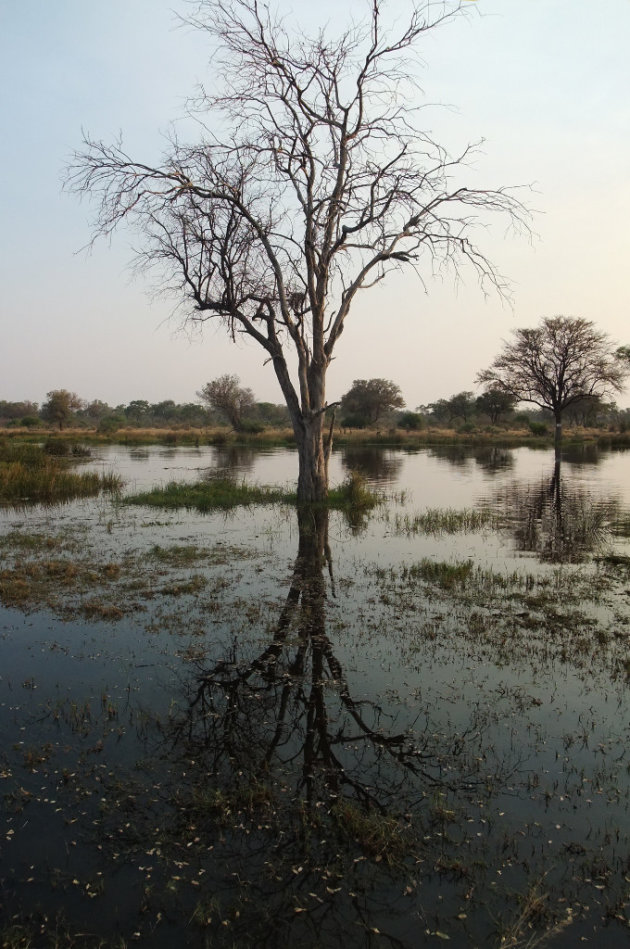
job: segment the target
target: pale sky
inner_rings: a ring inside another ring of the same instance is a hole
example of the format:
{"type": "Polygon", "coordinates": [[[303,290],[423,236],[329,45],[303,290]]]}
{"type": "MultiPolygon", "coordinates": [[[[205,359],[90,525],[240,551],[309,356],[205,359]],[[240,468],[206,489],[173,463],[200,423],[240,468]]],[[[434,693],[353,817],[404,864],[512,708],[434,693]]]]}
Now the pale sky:
{"type": "MultiPolygon", "coordinates": [[[[328,374],[328,399],[337,400],[356,378],[385,377],[399,384],[409,408],[474,387],[475,375],[492,361],[512,328],[535,325],[542,317],[563,314],[588,318],[619,343],[630,344],[630,236],[630,0],[468,0],[469,14],[430,34],[421,52],[425,65],[421,78],[427,101],[450,106],[428,111],[433,137],[454,147],[484,138],[483,152],[459,183],[475,186],[533,185],[534,193],[522,196],[537,210],[534,241],[507,235],[499,221],[478,242],[513,284],[513,308],[482,296],[472,272],[456,287],[450,282],[428,284],[427,294],[414,276],[393,278],[357,300],[328,374]]],[[[192,401],[204,382],[226,372],[236,373],[260,400],[282,401],[274,373],[255,344],[231,344],[221,329],[206,328],[202,340],[178,335],[171,302],[151,297],[149,283],[131,277],[129,237],[97,243],[90,255],[80,251],[90,238],[91,206],[61,192],[63,169],[85,130],[109,142],[121,132],[126,150],[139,160],[157,163],[170,123],[182,116],[185,100],[199,80],[211,86],[206,37],[176,26],[175,12],[187,10],[182,0],[110,0],[107,4],[74,0],[0,0],[0,62],[2,133],[0,137],[0,399],[43,401],[48,390],[62,387],[114,405],[134,399],[192,401]]],[[[367,0],[307,0],[279,0],[278,6],[306,29],[316,21],[344,24],[369,6],[367,0]]],[[[404,15],[406,0],[390,0],[387,6],[398,18],[404,15]]],[[[628,391],[617,399],[623,407],[630,402],[628,391]]]]}

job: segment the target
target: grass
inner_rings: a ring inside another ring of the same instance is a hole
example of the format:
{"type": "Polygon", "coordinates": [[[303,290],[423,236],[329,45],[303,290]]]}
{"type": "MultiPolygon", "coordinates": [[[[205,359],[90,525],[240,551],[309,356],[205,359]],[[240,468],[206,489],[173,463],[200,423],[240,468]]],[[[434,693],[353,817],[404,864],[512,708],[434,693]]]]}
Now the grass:
{"type": "Polygon", "coordinates": [[[91,472],[77,473],[69,470],[69,461],[56,455],[52,455],[43,448],[32,444],[0,443],[0,503],[16,506],[32,503],[50,504],[64,502],[77,498],[93,496],[104,490],[113,494],[120,489],[121,479],[115,474],[91,472]]]}
{"type": "MultiPolygon", "coordinates": [[[[124,498],[124,503],[171,509],[184,508],[201,512],[216,510],[227,510],[242,506],[277,504],[297,504],[297,496],[295,491],[275,487],[249,484],[228,479],[214,479],[191,484],[174,482],[124,498]]],[[[352,472],[345,482],[330,490],[326,506],[336,510],[365,512],[381,502],[380,496],[368,490],[360,475],[352,472]]]]}
{"type": "Polygon", "coordinates": [[[393,527],[396,534],[408,537],[419,534],[429,534],[433,535],[472,532],[477,531],[485,527],[492,528],[496,527],[497,516],[488,510],[476,510],[470,509],[458,510],[450,508],[444,509],[427,509],[424,513],[412,515],[406,514],[402,515],[396,514],[393,520],[393,527]]]}
{"type": "Polygon", "coordinates": [[[210,481],[190,484],[171,482],[163,486],[125,498],[123,503],[170,509],[184,508],[203,512],[219,509],[230,509],[240,506],[281,503],[288,503],[295,497],[285,490],[263,486],[249,485],[243,482],[239,483],[229,479],[217,479],[210,481]]]}

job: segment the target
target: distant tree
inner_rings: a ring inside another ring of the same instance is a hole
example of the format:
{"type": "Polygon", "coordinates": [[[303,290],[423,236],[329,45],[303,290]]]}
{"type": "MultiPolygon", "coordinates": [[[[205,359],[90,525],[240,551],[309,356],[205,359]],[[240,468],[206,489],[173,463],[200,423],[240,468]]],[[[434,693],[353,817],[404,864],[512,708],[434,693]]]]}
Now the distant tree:
{"type": "Polygon", "coordinates": [[[566,416],[571,424],[586,426],[596,426],[600,424],[605,424],[617,416],[617,406],[613,403],[606,402],[598,396],[587,398],[579,399],[572,403],[566,410],[566,416]]]}
{"type": "Polygon", "coordinates": [[[341,403],[342,419],[347,425],[349,419],[363,423],[356,427],[375,424],[381,418],[396,409],[404,407],[404,401],[399,387],[391,381],[379,378],[367,380],[355,380],[351,388],[342,398],[341,403]]]}
{"type": "Polygon", "coordinates": [[[97,423],[106,416],[111,415],[113,411],[111,406],[104,402],[97,399],[85,404],[80,414],[93,422],[97,423]]]}
{"type": "Polygon", "coordinates": [[[128,420],[135,424],[148,421],[150,413],[150,407],[148,401],[137,399],[129,402],[124,409],[124,414],[128,420]]]}
{"type": "Polygon", "coordinates": [[[182,423],[193,426],[203,426],[209,424],[209,413],[207,408],[196,403],[191,402],[178,405],[178,418],[182,423]]]}
{"type": "Polygon", "coordinates": [[[449,403],[446,399],[440,399],[435,402],[419,407],[425,411],[431,421],[439,425],[446,425],[450,423],[452,419],[449,403]]]}
{"type": "Polygon", "coordinates": [[[98,420],[97,431],[102,434],[112,434],[120,429],[127,421],[123,413],[111,412],[109,414],[105,414],[98,420]]]}
{"type": "Polygon", "coordinates": [[[256,409],[257,415],[264,424],[274,427],[286,427],[291,425],[291,419],[287,408],[285,404],[276,404],[268,402],[256,402],[256,409]]]}
{"type": "Polygon", "coordinates": [[[33,417],[37,416],[38,410],[37,404],[29,401],[10,401],[0,400],[0,421],[4,422],[12,420],[19,420],[25,417],[33,417]]]}
{"type": "Polygon", "coordinates": [[[64,389],[59,390],[53,390],[47,393],[47,399],[41,408],[40,414],[43,419],[57,425],[61,431],[75,412],[83,408],[84,402],[77,394],[64,389]]]}
{"type": "Polygon", "coordinates": [[[226,419],[235,431],[239,432],[244,429],[244,423],[247,418],[251,419],[254,414],[255,400],[253,393],[250,389],[241,387],[239,377],[235,375],[226,374],[205,384],[203,388],[197,393],[200,398],[226,419]]]}
{"type": "Polygon", "coordinates": [[[478,381],[502,390],[518,401],[530,402],[552,412],[555,419],[555,440],[558,447],[562,436],[562,417],[565,410],[575,402],[587,398],[601,398],[613,391],[621,391],[625,378],[630,370],[630,363],[617,356],[607,335],[596,330],[593,323],[583,319],[561,316],[544,319],[538,327],[531,329],[516,329],[514,342],[504,344],[504,349],[489,368],[479,374],[478,381]]]}
{"type": "Polygon", "coordinates": [[[463,391],[454,395],[446,401],[451,416],[451,420],[461,418],[463,422],[468,422],[475,413],[476,409],[476,402],[473,391],[463,391]]]}
{"type": "Polygon", "coordinates": [[[405,430],[416,431],[423,429],[425,426],[425,420],[422,414],[417,412],[407,411],[408,412],[401,413],[397,420],[397,427],[405,430]]]}
{"type": "Polygon", "coordinates": [[[434,403],[429,404],[428,409],[433,419],[439,424],[446,424],[451,425],[457,418],[461,418],[463,422],[467,422],[475,413],[476,405],[474,395],[471,391],[463,391],[452,396],[448,399],[441,399],[434,403]]]}
{"type": "Polygon", "coordinates": [[[475,405],[476,411],[489,417],[491,424],[495,425],[502,418],[512,413],[516,404],[516,400],[513,395],[499,388],[491,387],[477,397],[475,405]]]}
{"type": "Polygon", "coordinates": [[[159,424],[172,423],[176,422],[178,417],[178,408],[174,400],[170,399],[158,403],[150,405],[150,414],[159,424]]]}

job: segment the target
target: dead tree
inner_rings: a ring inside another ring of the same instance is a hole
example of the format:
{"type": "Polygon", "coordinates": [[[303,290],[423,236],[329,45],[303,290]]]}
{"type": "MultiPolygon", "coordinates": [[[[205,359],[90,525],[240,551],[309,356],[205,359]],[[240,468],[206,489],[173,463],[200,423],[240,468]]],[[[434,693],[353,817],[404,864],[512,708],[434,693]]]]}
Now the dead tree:
{"type": "Polygon", "coordinates": [[[173,137],[161,164],[137,162],[119,144],[109,145],[87,136],[68,173],[67,187],[99,202],[94,236],[108,235],[124,221],[139,229],[143,243],[138,262],[158,271],[161,285],[179,296],[185,321],[222,321],[234,340],[241,333],[260,344],[274,370],[289,410],[299,455],[298,497],[305,502],[326,498],[332,431],[326,432],[326,374],[356,295],[380,282],[391,270],[412,268],[421,276],[443,267],[457,272],[464,263],[471,265],[483,286],[505,293],[505,282],[474,240],[475,227],[487,212],[503,212],[512,224],[527,226],[528,213],[512,191],[468,189],[455,179],[472,155],[472,146],[453,157],[421,127],[418,94],[411,64],[425,34],[462,12],[463,6],[413,3],[408,21],[397,31],[382,24],[387,0],[371,0],[365,21],[332,38],[323,31],[310,38],[294,30],[258,0],[201,0],[189,22],[207,34],[214,48],[213,71],[221,91],[200,90],[189,106],[200,127],[199,141],[188,145],[173,137]]]}

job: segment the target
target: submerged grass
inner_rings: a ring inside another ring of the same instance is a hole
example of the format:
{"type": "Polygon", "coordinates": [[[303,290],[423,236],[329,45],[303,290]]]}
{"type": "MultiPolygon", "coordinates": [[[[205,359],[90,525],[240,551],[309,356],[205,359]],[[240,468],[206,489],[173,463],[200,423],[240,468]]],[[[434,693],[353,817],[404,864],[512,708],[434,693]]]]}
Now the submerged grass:
{"type": "Polygon", "coordinates": [[[403,535],[408,537],[419,534],[450,534],[479,531],[483,528],[495,528],[497,524],[497,516],[489,510],[481,510],[467,509],[459,510],[451,508],[433,508],[418,514],[396,514],[393,520],[393,528],[396,534],[403,535]]]}

